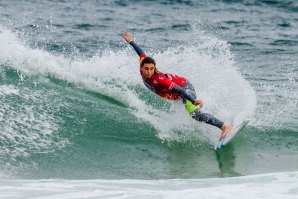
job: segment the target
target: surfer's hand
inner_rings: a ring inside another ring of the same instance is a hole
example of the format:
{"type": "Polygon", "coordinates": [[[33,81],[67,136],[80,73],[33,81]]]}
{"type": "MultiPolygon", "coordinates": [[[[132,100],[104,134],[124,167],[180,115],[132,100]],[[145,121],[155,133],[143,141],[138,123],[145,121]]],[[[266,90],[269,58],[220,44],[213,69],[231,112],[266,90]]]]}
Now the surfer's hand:
{"type": "Polygon", "coordinates": [[[198,105],[200,105],[200,107],[203,107],[203,101],[201,100],[196,100],[193,104],[197,106],[198,105]]]}
{"type": "Polygon", "coordinates": [[[132,41],[132,37],[126,30],[123,35],[122,35],[126,42],[130,43],[132,41]]]}

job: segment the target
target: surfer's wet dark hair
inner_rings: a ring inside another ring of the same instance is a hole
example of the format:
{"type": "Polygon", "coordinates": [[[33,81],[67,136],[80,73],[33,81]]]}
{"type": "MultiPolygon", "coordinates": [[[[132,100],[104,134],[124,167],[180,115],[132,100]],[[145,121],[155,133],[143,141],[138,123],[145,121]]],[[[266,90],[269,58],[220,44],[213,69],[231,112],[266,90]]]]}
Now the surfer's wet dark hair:
{"type": "Polygon", "coordinates": [[[154,64],[155,67],[154,72],[156,74],[162,74],[162,72],[161,72],[156,68],[156,64],[155,60],[151,57],[146,57],[142,60],[141,64],[141,68],[142,66],[143,68],[144,64],[154,64]]]}
{"type": "Polygon", "coordinates": [[[146,57],[142,60],[141,65],[143,68],[144,64],[154,64],[154,66],[156,66],[156,62],[155,61],[152,57],[146,57]]]}

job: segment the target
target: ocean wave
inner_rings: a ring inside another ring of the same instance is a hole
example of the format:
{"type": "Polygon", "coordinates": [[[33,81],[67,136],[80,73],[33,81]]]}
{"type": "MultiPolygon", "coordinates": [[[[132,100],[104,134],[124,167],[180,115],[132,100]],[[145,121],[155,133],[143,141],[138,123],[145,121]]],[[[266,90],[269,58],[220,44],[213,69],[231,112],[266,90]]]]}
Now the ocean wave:
{"type": "Polygon", "coordinates": [[[288,199],[293,199],[297,197],[298,191],[297,186],[298,176],[298,172],[286,172],[282,173],[273,173],[258,175],[232,178],[216,179],[195,179],[189,180],[185,179],[159,180],[70,180],[53,179],[45,180],[1,180],[0,185],[0,198],[10,198],[14,197],[23,198],[42,197],[53,198],[65,198],[69,199],[74,198],[128,198],[132,199],[147,198],[165,198],[178,199],[182,198],[189,199],[195,199],[199,197],[203,199],[211,198],[234,199],[238,198],[247,199],[261,199],[265,198],[288,199]]]}

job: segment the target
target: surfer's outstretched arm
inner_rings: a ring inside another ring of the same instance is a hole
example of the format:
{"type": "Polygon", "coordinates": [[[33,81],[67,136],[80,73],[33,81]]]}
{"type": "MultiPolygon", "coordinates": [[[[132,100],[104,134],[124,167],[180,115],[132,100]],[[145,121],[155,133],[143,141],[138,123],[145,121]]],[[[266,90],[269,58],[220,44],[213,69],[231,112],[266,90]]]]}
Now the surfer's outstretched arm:
{"type": "Polygon", "coordinates": [[[131,45],[140,57],[142,56],[143,58],[145,54],[143,50],[132,40],[132,37],[126,30],[123,35],[123,37],[125,40],[127,42],[131,45]]]}

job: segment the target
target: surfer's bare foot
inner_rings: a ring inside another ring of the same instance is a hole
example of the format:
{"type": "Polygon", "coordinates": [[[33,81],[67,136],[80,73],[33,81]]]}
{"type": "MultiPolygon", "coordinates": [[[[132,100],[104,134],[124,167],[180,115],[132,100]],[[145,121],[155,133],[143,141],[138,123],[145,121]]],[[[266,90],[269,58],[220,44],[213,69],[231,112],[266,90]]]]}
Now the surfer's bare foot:
{"type": "Polygon", "coordinates": [[[230,131],[231,133],[232,127],[232,126],[228,124],[225,123],[222,127],[222,129],[221,127],[222,131],[219,141],[221,141],[230,131]]]}

